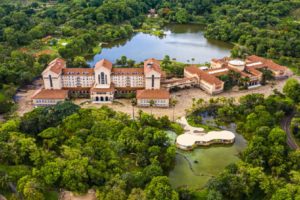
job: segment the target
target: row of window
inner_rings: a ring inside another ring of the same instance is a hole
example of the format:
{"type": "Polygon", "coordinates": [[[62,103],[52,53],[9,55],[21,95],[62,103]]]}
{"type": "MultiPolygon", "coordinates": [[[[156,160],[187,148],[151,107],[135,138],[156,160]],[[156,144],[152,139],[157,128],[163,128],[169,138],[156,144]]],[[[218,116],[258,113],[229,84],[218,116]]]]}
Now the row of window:
{"type": "MultiPolygon", "coordinates": [[[[67,72],[64,74],[69,75],[81,75],[79,74],[87,75],[91,73],[87,72],[81,72],[83,73],[77,72],[67,72]]],[[[93,72],[93,74],[94,74],[94,73],[93,72]]]]}
{"type": "MultiPolygon", "coordinates": [[[[162,99],[157,99],[159,100],[154,100],[154,103],[157,104],[165,104],[168,102],[166,100],[162,99]]],[[[150,100],[144,99],[143,99],[139,102],[142,104],[149,104],[150,102],[150,100]]]]}
{"type": "Polygon", "coordinates": [[[74,87],[78,86],[87,87],[92,87],[93,84],[91,83],[81,83],[83,84],[79,83],[64,83],[64,85],[63,83],[64,87],[74,87]]]}
{"type": "Polygon", "coordinates": [[[57,103],[57,100],[47,99],[38,99],[37,98],[36,103],[44,103],[42,104],[47,103],[53,104],[57,103]]]}
{"type": "Polygon", "coordinates": [[[77,79],[80,78],[78,79],[89,80],[94,80],[94,76],[76,76],[78,77],[72,76],[63,76],[63,78],[61,79],[66,80],[72,80],[77,79]]]}
{"type": "Polygon", "coordinates": [[[113,92],[97,92],[93,94],[102,95],[100,94],[105,95],[113,95],[113,92]]]}
{"type": "Polygon", "coordinates": [[[140,72],[113,72],[112,75],[144,75],[144,73],[140,72]]]}
{"type": "Polygon", "coordinates": [[[117,79],[115,80],[119,79],[117,80],[122,79],[129,79],[127,78],[131,79],[135,79],[144,80],[144,77],[140,76],[112,76],[112,79],[117,79]]]}

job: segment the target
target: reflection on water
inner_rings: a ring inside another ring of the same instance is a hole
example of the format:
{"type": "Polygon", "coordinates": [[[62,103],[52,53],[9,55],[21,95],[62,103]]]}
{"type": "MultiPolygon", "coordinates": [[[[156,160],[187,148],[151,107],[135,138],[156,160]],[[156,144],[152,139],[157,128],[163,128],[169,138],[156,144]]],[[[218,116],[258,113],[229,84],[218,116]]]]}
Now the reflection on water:
{"type": "Polygon", "coordinates": [[[170,172],[169,177],[171,183],[174,187],[187,186],[195,188],[200,188],[204,187],[208,180],[213,176],[215,176],[223,170],[226,166],[239,160],[238,155],[246,146],[246,140],[240,135],[235,132],[235,127],[233,124],[232,126],[225,128],[235,133],[236,136],[235,143],[231,145],[215,145],[208,147],[201,147],[197,148],[192,151],[186,151],[178,150],[178,154],[176,155],[176,159],[175,168],[170,172]]]}
{"type": "Polygon", "coordinates": [[[130,38],[116,41],[104,46],[101,53],[96,55],[89,63],[93,67],[96,62],[103,58],[105,58],[113,62],[117,59],[124,55],[138,62],[144,61],[145,59],[153,57],[161,60],[165,55],[169,55],[172,58],[174,58],[178,61],[188,63],[203,63],[208,62],[213,58],[219,58],[230,55],[231,44],[230,44],[215,40],[209,40],[204,37],[203,33],[204,27],[199,25],[170,25],[165,27],[165,36],[159,37],[142,33],[137,33],[131,36],[130,38]]]}

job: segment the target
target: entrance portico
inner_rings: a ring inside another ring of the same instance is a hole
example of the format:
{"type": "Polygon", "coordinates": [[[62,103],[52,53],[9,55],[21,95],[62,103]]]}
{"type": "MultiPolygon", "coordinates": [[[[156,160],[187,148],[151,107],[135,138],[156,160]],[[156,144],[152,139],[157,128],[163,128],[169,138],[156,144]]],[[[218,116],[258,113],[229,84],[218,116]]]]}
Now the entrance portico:
{"type": "Polygon", "coordinates": [[[113,101],[114,97],[115,90],[113,86],[111,84],[110,88],[91,88],[91,93],[90,91],[91,97],[91,101],[92,99],[93,103],[109,103],[113,101]]]}

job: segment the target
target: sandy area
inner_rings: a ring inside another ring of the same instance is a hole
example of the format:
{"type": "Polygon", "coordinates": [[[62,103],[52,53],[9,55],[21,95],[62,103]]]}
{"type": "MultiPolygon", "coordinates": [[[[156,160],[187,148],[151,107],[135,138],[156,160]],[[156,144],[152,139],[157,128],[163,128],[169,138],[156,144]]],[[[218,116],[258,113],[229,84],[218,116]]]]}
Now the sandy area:
{"type": "MultiPolygon", "coordinates": [[[[237,100],[242,96],[253,93],[260,93],[266,96],[272,94],[274,89],[282,91],[284,85],[287,80],[276,81],[275,87],[271,85],[261,86],[261,87],[249,90],[239,91],[224,92],[218,95],[212,96],[197,88],[193,88],[179,91],[171,94],[175,98],[179,101],[175,107],[175,119],[178,119],[186,114],[186,109],[190,108],[192,104],[193,98],[197,99],[201,98],[207,101],[211,98],[220,97],[234,98],[237,100]]],[[[101,107],[102,105],[106,105],[114,109],[114,110],[124,112],[132,115],[132,108],[130,100],[124,99],[117,99],[118,103],[108,104],[86,104],[81,107],[88,108],[101,107]]],[[[173,108],[147,108],[135,107],[135,115],[136,117],[139,109],[145,112],[154,114],[156,116],[162,116],[166,115],[171,119],[173,119],[173,108]]],[[[75,101],[78,104],[88,100],[82,100],[83,99],[75,101]]],[[[293,77],[296,78],[300,81],[300,77],[293,77]]]]}
{"type": "Polygon", "coordinates": [[[15,99],[18,104],[18,108],[17,111],[18,115],[22,116],[26,113],[32,110],[33,108],[31,97],[40,89],[43,85],[42,79],[35,80],[32,84],[20,89],[15,96],[15,99]]]}
{"type": "Polygon", "coordinates": [[[60,193],[60,195],[59,200],[96,200],[96,195],[94,190],[90,190],[84,195],[76,195],[69,191],[65,191],[60,193]]]}
{"type": "MultiPolygon", "coordinates": [[[[201,98],[207,101],[211,98],[221,97],[234,98],[237,100],[242,96],[253,93],[259,93],[263,94],[267,96],[273,93],[274,88],[280,90],[281,92],[286,80],[276,81],[276,83],[273,87],[271,84],[250,90],[238,91],[224,92],[218,95],[212,96],[207,94],[200,89],[196,88],[187,89],[172,93],[172,97],[177,99],[178,102],[174,110],[175,116],[175,120],[185,115],[187,109],[191,107],[193,98],[197,99],[201,98]]],[[[31,98],[36,91],[42,86],[41,80],[37,80],[31,85],[26,88],[20,92],[17,93],[16,98],[19,105],[17,112],[20,116],[27,112],[31,111],[33,108],[31,101],[31,98]]],[[[98,108],[106,105],[114,109],[114,110],[124,112],[128,114],[132,115],[132,107],[129,99],[117,99],[116,103],[108,104],[95,104],[87,103],[81,107],[85,108],[98,108]]],[[[137,116],[138,111],[141,110],[145,112],[154,114],[156,116],[162,116],[166,115],[171,119],[173,119],[173,108],[147,108],[135,107],[135,116],[137,116]]],[[[78,105],[89,101],[89,99],[78,99],[74,101],[78,105]]],[[[296,76],[292,77],[300,80],[300,76],[294,77],[296,76]]]]}

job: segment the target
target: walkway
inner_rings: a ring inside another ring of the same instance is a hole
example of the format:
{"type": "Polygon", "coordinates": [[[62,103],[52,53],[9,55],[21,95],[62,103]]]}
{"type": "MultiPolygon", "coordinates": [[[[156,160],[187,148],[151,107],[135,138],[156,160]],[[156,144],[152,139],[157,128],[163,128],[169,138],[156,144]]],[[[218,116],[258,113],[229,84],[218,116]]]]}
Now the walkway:
{"type": "Polygon", "coordinates": [[[204,129],[200,127],[194,127],[189,124],[188,123],[186,117],[181,117],[181,118],[177,120],[177,124],[178,123],[183,127],[185,131],[190,131],[191,133],[195,133],[203,135],[207,133],[204,132],[204,129]]]}
{"type": "Polygon", "coordinates": [[[226,130],[218,131],[211,131],[207,133],[204,132],[204,129],[200,128],[193,127],[189,125],[185,117],[183,117],[180,119],[176,121],[181,124],[184,128],[186,132],[183,134],[179,135],[176,139],[176,143],[177,147],[183,150],[189,150],[193,149],[196,145],[203,146],[207,146],[213,144],[221,143],[222,144],[230,144],[234,142],[235,138],[235,134],[231,132],[226,130]]]}

